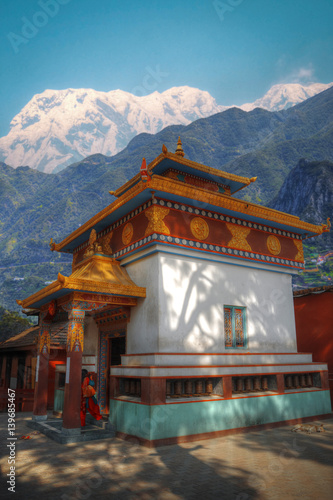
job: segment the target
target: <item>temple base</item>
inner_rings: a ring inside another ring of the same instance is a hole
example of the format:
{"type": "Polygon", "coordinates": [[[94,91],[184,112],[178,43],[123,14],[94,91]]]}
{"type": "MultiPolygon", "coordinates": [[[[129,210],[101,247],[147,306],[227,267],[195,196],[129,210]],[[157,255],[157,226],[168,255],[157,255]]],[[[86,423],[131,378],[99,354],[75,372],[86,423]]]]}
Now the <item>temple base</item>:
{"type": "Polygon", "coordinates": [[[151,447],[190,441],[219,437],[227,434],[260,428],[265,428],[298,423],[304,421],[317,420],[321,418],[332,418],[329,391],[319,391],[257,397],[210,401],[179,403],[170,403],[162,405],[147,405],[117,400],[110,400],[110,418],[117,431],[117,437],[135,440],[141,444],[151,447]]]}

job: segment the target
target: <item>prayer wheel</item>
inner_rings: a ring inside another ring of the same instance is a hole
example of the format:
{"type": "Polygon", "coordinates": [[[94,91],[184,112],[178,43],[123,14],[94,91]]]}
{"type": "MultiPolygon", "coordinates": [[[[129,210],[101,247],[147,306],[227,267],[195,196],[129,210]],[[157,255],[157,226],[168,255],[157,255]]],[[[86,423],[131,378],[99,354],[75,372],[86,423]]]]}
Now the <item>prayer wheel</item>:
{"type": "Polygon", "coordinates": [[[251,392],[252,388],[252,383],[251,378],[247,377],[245,380],[245,392],[251,392]]]}
{"type": "Polygon", "coordinates": [[[128,379],[125,379],[124,384],[124,388],[125,394],[129,394],[130,392],[130,384],[128,379]]]}
{"type": "Polygon", "coordinates": [[[188,380],[186,380],[185,383],[185,394],[191,394],[192,392],[192,381],[188,380]]]}
{"type": "Polygon", "coordinates": [[[200,380],[196,380],[195,385],[195,393],[198,394],[202,394],[203,390],[203,385],[202,380],[198,379],[200,380]]]}
{"type": "Polygon", "coordinates": [[[170,397],[171,393],[171,382],[167,380],[166,383],[166,396],[169,397],[170,397]]]}
{"type": "Polygon", "coordinates": [[[312,387],[313,383],[312,380],[312,376],[311,374],[307,374],[306,377],[306,381],[307,387],[312,387]]]}
{"type": "Polygon", "coordinates": [[[262,389],[265,391],[269,390],[268,389],[268,378],[266,377],[262,377],[262,389]]]}
{"type": "Polygon", "coordinates": [[[141,380],[137,380],[136,383],[136,395],[139,396],[141,395],[141,380]]]}
{"type": "Polygon", "coordinates": [[[136,381],[133,379],[131,379],[130,382],[130,394],[134,395],[136,392],[136,381]]]}
{"type": "Polygon", "coordinates": [[[239,377],[238,379],[237,377],[236,388],[237,392],[243,392],[243,379],[239,377]]]}
{"type": "Polygon", "coordinates": [[[206,383],[206,393],[211,394],[212,394],[213,390],[213,387],[212,380],[207,380],[206,383]]]}
{"type": "Polygon", "coordinates": [[[292,387],[292,379],[291,375],[287,375],[285,380],[286,382],[286,387],[287,389],[291,389],[292,387]]]}
{"type": "Polygon", "coordinates": [[[176,381],[174,384],[174,394],[177,395],[181,395],[182,393],[182,382],[180,381],[176,381]]]}
{"type": "Polygon", "coordinates": [[[302,388],[306,387],[307,383],[306,385],[306,378],[304,374],[303,373],[300,377],[300,384],[302,388]]]}
{"type": "Polygon", "coordinates": [[[261,390],[260,381],[260,377],[255,377],[254,380],[254,389],[255,391],[259,391],[261,390]]]}
{"type": "Polygon", "coordinates": [[[295,388],[299,388],[300,386],[299,380],[299,376],[298,375],[294,375],[294,386],[295,388]]]}

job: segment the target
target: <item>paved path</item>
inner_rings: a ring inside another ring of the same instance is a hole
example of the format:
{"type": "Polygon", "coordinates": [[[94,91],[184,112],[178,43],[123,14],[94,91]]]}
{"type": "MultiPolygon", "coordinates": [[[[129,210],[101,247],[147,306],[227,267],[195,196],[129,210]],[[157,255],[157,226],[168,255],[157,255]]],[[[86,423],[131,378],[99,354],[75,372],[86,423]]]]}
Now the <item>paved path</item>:
{"type": "MultiPolygon", "coordinates": [[[[109,440],[65,445],[58,444],[43,435],[32,435],[31,440],[18,440],[16,446],[16,464],[17,480],[15,493],[8,493],[4,478],[8,472],[7,425],[7,414],[0,414],[1,464],[2,478],[0,494],[1,499],[51,500],[106,499],[136,500],[219,499],[247,500],[251,499],[274,500],[331,500],[333,496],[333,419],[323,421],[326,432],[311,434],[292,433],[290,426],[229,436],[221,438],[150,449],[115,438],[109,440]]],[[[30,413],[17,414],[17,437],[33,432],[26,425],[26,421],[32,417],[30,413]]]]}

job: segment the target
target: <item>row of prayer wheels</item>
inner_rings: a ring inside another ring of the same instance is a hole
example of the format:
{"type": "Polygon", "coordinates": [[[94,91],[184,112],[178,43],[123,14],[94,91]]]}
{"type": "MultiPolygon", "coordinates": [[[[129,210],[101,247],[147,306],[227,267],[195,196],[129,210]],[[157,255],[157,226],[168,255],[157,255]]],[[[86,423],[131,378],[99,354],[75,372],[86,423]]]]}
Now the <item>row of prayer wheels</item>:
{"type": "Polygon", "coordinates": [[[301,374],[289,375],[285,376],[285,388],[288,389],[293,389],[311,387],[313,386],[313,382],[312,375],[308,373],[309,374],[301,374]]]}
{"type": "Polygon", "coordinates": [[[137,396],[137,397],[141,396],[141,380],[139,379],[126,379],[128,378],[124,379],[124,391],[126,395],[137,396]]]}
{"type": "Polygon", "coordinates": [[[211,395],[213,392],[213,385],[212,380],[198,379],[194,381],[185,379],[186,380],[180,380],[172,381],[166,380],[166,394],[167,398],[174,397],[172,398],[183,397],[211,395]]]}
{"type": "Polygon", "coordinates": [[[255,377],[235,377],[235,389],[233,389],[233,392],[240,393],[267,391],[269,390],[268,385],[268,376],[257,376],[255,377]]]}

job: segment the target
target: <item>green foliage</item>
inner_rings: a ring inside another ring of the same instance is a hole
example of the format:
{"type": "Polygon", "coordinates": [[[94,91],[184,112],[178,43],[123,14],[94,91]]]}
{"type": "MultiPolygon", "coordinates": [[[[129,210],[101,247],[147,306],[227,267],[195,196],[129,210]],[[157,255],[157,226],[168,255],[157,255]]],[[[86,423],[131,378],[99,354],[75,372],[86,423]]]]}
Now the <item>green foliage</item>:
{"type": "Polygon", "coordinates": [[[16,312],[7,310],[0,305],[0,340],[1,342],[11,337],[20,333],[26,329],[31,327],[32,323],[27,319],[22,317],[16,312]]]}

